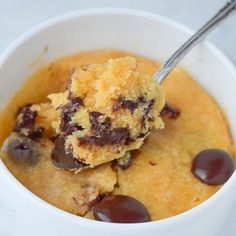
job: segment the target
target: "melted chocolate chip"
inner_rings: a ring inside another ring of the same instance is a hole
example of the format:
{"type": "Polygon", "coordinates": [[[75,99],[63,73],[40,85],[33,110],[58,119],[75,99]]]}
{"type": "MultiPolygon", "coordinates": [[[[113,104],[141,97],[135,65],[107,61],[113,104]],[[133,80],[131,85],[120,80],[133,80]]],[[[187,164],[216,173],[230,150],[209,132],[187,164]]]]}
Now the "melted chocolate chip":
{"type": "Polygon", "coordinates": [[[67,126],[67,131],[66,129],[65,135],[70,135],[74,132],[81,130],[83,130],[83,127],[77,124],[72,124],[74,123],[71,124],[67,126]]]}
{"type": "Polygon", "coordinates": [[[107,142],[109,139],[110,144],[128,145],[131,141],[129,130],[126,128],[114,128],[109,134],[107,138],[107,142]]]}
{"type": "Polygon", "coordinates": [[[113,111],[118,111],[120,109],[127,109],[131,111],[132,114],[136,108],[137,109],[140,104],[142,103],[146,103],[146,99],[143,97],[141,96],[139,97],[135,100],[130,100],[123,98],[122,97],[115,101],[113,105],[113,111]]]}
{"type": "Polygon", "coordinates": [[[147,103],[148,102],[146,97],[144,96],[139,96],[138,99],[139,103],[147,103]]]}
{"type": "Polygon", "coordinates": [[[99,121],[99,117],[103,116],[103,114],[99,112],[90,112],[89,115],[91,127],[93,133],[98,136],[104,136],[106,132],[108,132],[110,130],[111,126],[111,121],[109,117],[105,117],[104,121],[102,122],[99,121]]]}
{"type": "Polygon", "coordinates": [[[124,100],[122,102],[122,108],[129,109],[131,112],[132,114],[136,108],[137,108],[139,104],[138,101],[124,100]]]}
{"type": "Polygon", "coordinates": [[[79,97],[70,97],[70,101],[71,105],[75,107],[76,109],[83,105],[83,102],[81,98],[79,97]]]}
{"type": "Polygon", "coordinates": [[[147,108],[144,109],[144,114],[142,118],[142,125],[145,129],[146,127],[146,121],[149,120],[149,121],[153,120],[153,118],[149,116],[151,110],[152,110],[155,100],[153,99],[149,101],[147,108]]]}
{"type": "Polygon", "coordinates": [[[123,98],[119,98],[113,105],[113,111],[117,111],[122,108],[123,109],[127,109],[131,111],[132,114],[136,108],[137,108],[139,104],[137,100],[131,101],[133,100],[127,100],[123,98]]]}
{"type": "Polygon", "coordinates": [[[51,155],[52,163],[58,168],[60,168],[66,170],[74,170],[82,168],[86,166],[88,166],[75,158],[73,156],[71,153],[67,153],[65,150],[65,138],[61,136],[55,140],[55,145],[52,151],[51,155]]]}
{"type": "Polygon", "coordinates": [[[39,155],[36,147],[36,143],[32,140],[26,137],[19,137],[17,138],[9,139],[6,147],[6,151],[8,154],[9,158],[15,162],[15,163],[20,164],[29,165],[33,165],[37,163],[39,158],[39,155]]]}
{"type": "Polygon", "coordinates": [[[235,168],[234,169],[234,164],[233,160],[229,154],[223,150],[219,149],[206,149],[197,154],[192,163],[192,165],[191,170],[193,175],[202,182],[209,185],[220,185],[225,183],[230,177],[233,173],[235,168]]]}
{"type": "Polygon", "coordinates": [[[34,140],[39,138],[42,137],[43,133],[45,129],[44,127],[38,126],[39,127],[34,127],[30,130],[29,131],[27,136],[32,139],[34,139],[34,140]]]}
{"type": "Polygon", "coordinates": [[[160,114],[161,116],[165,116],[169,118],[174,119],[178,118],[180,114],[181,113],[179,109],[167,103],[165,103],[165,105],[161,111],[160,114]]]}
{"type": "Polygon", "coordinates": [[[20,109],[18,113],[19,120],[16,123],[13,129],[14,132],[16,132],[22,136],[24,136],[28,137],[32,139],[37,139],[41,137],[42,137],[44,130],[45,130],[44,127],[38,126],[35,125],[35,121],[37,116],[38,115],[36,111],[32,111],[30,108],[31,105],[29,104],[20,109]]]}
{"type": "Polygon", "coordinates": [[[111,121],[109,117],[104,117],[103,121],[99,121],[99,117],[103,116],[103,114],[99,112],[90,112],[89,117],[90,115],[91,130],[93,134],[92,136],[87,136],[79,138],[81,144],[85,144],[101,146],[108,145],[128,145],[132,140],[131,141],[129,130],[126,128],[117,128],[111,129],[111,121]]]}
{"type": "Polygon", "coordinates": [[[106,222],[123,223],[138,223],[151,221],[150,216],[147,210],[143,205],[142,203],[131,197],[123,195],[112,195],[104,198],[100,201],[96,202],[93,207],[93,211],[94,217],[97,220],[106,222]]]}
{"type": "Polygon", "coordinates": [[[18,116],[20,116],[20,121],[18,121],[15,125],[13,129],[14,131],[19,133],[23,128],[27,128],[33,126],[35,122],[35,120],[37,116],[37,112],[30,109],[30,105],[27,105],[23,107],[19,110],[18,116]]]}
{"type": "Polygon", "coordinates": [[[83,130],[82,126],[75,124],[71,124],[71,119],[73,115],[79,108],[79,107],[83,105],[83,102],[81,98],[77,97],[71,97],[70,100],[70,102],[62,107],[61,116],[61,120],[60,127],[61,133],[62,131],[64,135],[70,135],[74,132],[78,130],[83,130]]]}
{"type": "Polygon", "coordinates": [[[80,138],[79,139],[81,144],[85,144],[101,146],[108,145],[128,145],[132,140],[131,141],[129,130],[126,128],[117,128],[110,130],[106,130],[105,132],[101,133],[101,136],[87,136],[80,138]]]}

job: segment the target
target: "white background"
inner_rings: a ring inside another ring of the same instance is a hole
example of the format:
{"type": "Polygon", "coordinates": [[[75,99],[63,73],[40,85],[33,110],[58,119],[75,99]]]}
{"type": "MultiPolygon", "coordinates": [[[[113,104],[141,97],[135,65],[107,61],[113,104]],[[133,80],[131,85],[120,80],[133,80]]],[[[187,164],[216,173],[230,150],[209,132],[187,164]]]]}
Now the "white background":
{"type": "MultiPolygon", "coordinates": [[[[35,25],[52,17],[68,12],[80,9],[99,7],[120,7],[140,9],[164,15],[176,20],[194,29],[197,29],[224,4],[227,0],[36,0],[0,0],[0,55],[7,46],[20,35],[35,25]]],[[[221,49],[230,59],[236,66],[236,13],[232,16],[209,36],[209,39],[221,49]]],[[[230,214],[228,222],[224,226],[221,233],[218,235],[231,236],[236,235],[236,205],[230,214]]]]}

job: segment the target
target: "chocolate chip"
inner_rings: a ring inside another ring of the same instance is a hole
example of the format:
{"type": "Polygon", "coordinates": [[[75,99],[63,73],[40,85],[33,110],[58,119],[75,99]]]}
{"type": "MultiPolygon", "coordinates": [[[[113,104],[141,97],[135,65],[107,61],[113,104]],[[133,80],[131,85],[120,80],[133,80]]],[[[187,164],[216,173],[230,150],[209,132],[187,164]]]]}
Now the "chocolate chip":
{"type": "Polygon", "coordinates": [[[114,102],[113,107],[113,111],[117,111],[122,108],[123,109],[127,109],[131,111],[132,114],[136,108],[137,108],[139,104],[137,100],[131,101],[133,100],[127,100],[123,98],[119,98],[118,100],[114,102]]]}
{"type": "Polygon", "coordinates": [[[29,104],[20,109],[18,113],[18,119],[13,129],[14,132],[16,132],[22,136],[24,136],[28,137],[32,139],[37,139],[41,137],[42,137],[44,130],[45,130],[44,127],[39,126],[35,125],[35,121],[38,114],[37,111],[33,111],[30,109],[31,105],[29,104]]]}
{"type": "Polygon", "coordinates": [[[153,99],[148,102],[148,106],[144,109],[144,113],[142,119],[142,125],[145,129],[146,127],[146,122],[147,120],[150,121],[154,119],[151,117],[150,116],[150,111],[152,110],[155,100],[153,99]]]}
{"type": "Polygon", "coordinates": [[[91,126],[92,136],[87,136],[79,138],[81,144],[85,144],[101,146],[108,145],[128,145],[132,140],[131,141],[129,130],[126,128],[117,128],[111,129],[111,119],[108,117],[103,117],[102,121],[99,120],[100,117],[105,115],[101,113],[93,111],[89,114],[91,126]]]}
{"type": "Polygon", "coordinates": [[[102,136],[87,136],[79,138],[81,144],[85,144],[101,146],[108,145],[128,145],[132,140],[131,141],[129,130],[126,128],[114,128],[116,129],[108,130],[107,130],[100,135],[102,136]]]}
{"type": "Polygon", "coordinates": [[[92,131],[96,136],[104,136],[104,135],[111,127],[111,121],[109,117],[105,117],[103,122],[100,122],[98,118],[104,115],[102,113],[93,111],[89,113],[89,117],[92,131]]]}
{"type": "Polygon", "coordinates": [[[235,168],[233,160],[229,154],[225,151],[220,149],[206,149],[197,154],[192,163],[191,171],[194,176],[202,182],[209,185],[220,185],[225,183],[230,177],[233,173],[235,168]]]}
{"type": "Polygon", "coordinates": [[[61,117],[60,130],[61,132],[65,133],[66,136],[67,133],[68,128],[69,130],[69,123],[71,119],[71,114],[67,112],[66,107],[63,107],[63,109],[61,113],[61,117]]]}
{"type": "Polygon", "coordinates": [[[176,107],[174,107],[174,106],[167,103],[165,103],[165,105],[161,111],[160,114],[161,116],[165,116],[169,118],[174,119],[178,118],[181,113],[179,109],[176,107]]]}
{"type": "Polygon", "coordinates": [[[144,116],[147,117],[148,117],[148,115],[150,112],[154,104],[155,100],[154,99],[150,100],[150,102],[148,104],[148,106],[146,110],[145,109],[145,113],[144,116]]]}
{"type": "Polygon", "coordinates": [[[112,195],[104,198],[100,201],[96,202],[93,207],[93,214],[95,219],[101,221],[107,222],[122,223],[138,223],[151,221],[150,215],[149,214],[147,210],[143,205],[142,203],[131,197],[123,195],[112,195]]]}
{"type": "Polygon", "coordinates": [[[33,128],[29,130],[27,137],[28,137],[34,140],[42,137],[43,133],[45,130],[45,128],[40,126],[36,127],[33,127],[33,128]]]}
{"type": "Polygon", "coordinates": [[[55,145],[52,151],[51,155],[52,163],[58,168],[60,168],[66,170],[75,170],[80,169],[86,166],[88,166],[75,158],[73,156],[71,153],[67,153],[65,149],[65,138],[61,136],[55,140],[55,145]]]}
{"type": "Polygon", "coordinates": [[[78,130],[83,130],[82,126],[79,126],[81,125],[71,123],[71,119],[73,115],[79,108],[79,107],[83,105],[83,102],[81,98],[77,97],[71,97],[69,103],[61,107],[61,116],[60,131],[65,135],[70,135],[74,132],[78,130]]]}
{"type": "Polygon", "coordinates": [[[131,111],[132,114],[136,108],[137,110],[138,106],[142,103],[145,103],[146,101],[145,97],[139,96],[141,97],[139,97],[135,100],[129,100],[122,97],[121,97],[118,99],[114,101],[113,107],[113,111],[118,111],[120,109],[127,109],[131,111]]]}
{"type": "Polygon", "coordinates": [[[107,138],[107,142],[109,139],[110,144],[128,145],[131,141],[129,130],[126,128],[114,128],[109,134],[107,138]]]}
{"type": "Polygon", "coordinates": [[[100,112],[93,111],[89,113],[90,119],[90,121],[91,123],[96,122],[97,123],[98,122],[98,118],[103,115],[104,115],[104,114],[100,112]]]}
{"type": "Polygon", "coordinates": [[[20,133],[23,128],[27,128],[33,126],[35,122],[35,120],[37,116],[37,112],[30,109],[30,105],[27,105],[23,107],[19,110],[18,116],[20,120],[16,122],[15,127],[14,125],[13,131],[20,133]]]}
{"type": "Polygon", "coordinates": [[[77,124],[71,123],[73,124],[68,124],[66,132],[63,134],[68,135],[70,135],[74,132],[81,130],[83,130],[83,127],[77,124]]]}
{"type": "Polygon", "coordinates": [[[18,137],[16,138],[9,138],[8,142],[5,148],[5,150],[7,153],[10,159],[14,161],[15,163],[20,164],[29,165],[33,165],[37,163],[39,159],[39,154],[37,148],[37,144],[32,140],[26,137],[18,137]]]}
{"type": "Polygon", "coordinates": [[[72,106],[73,107],[77,109],[81,106],[83,105],[83,100],[79,97],[71,97],[70,100],[70,102],[72,106]]]}

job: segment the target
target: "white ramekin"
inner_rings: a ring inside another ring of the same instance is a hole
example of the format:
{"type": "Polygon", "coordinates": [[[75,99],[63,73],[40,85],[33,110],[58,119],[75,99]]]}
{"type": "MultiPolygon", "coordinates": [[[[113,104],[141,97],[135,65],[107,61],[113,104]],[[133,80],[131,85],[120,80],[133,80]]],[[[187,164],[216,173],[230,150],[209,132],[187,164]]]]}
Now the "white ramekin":
{"type": "MultiPolygon", "coordinates": [[[[100,48],[109,48],[126,50],[158,60],[163,61],[189,37],[193,32],[182,25],[157,15],[134,10],[116,9],[106,8],[80,11],[65,15],[46,22],[36,27],[15,41],[3,54],[0,59],[0,108],[4,105],[26,78],[44,64],[52,61],[56,58],[82,51],[100,48]]],[[[223,225],[230,209],[235,201],[236,193],[236,173],[229,180],[219,191],[206,201],[193,209],[174,217],[153,222],[137,224],[117,224],[94,221],[73,215],[56,208],[39,198],[22,186],[0,161],[0,235],[23,236],[33,235],[37,236],[46,235],[53,235],[62,236],[67,235],[126,236],[156,235],[167,236],[184,236],[215,235],[216,231],[223,225]]],[[[203,43],[197,47],[185,58],[181,64],[217,101],[226,113],[228,117],[232,134],[236,136],[236,108],[235,104],[236,98],[236,72],[234,67],[231,63],[219,50],[209,43],[203,43]]]]}

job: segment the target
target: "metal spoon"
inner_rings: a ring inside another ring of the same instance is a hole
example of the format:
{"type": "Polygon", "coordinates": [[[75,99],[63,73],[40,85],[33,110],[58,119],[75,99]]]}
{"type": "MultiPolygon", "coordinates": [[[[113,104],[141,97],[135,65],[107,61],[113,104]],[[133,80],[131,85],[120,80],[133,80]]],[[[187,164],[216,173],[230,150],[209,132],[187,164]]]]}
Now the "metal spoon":
{"type": "Polygon", "coordinates": [[[203,40],[206,35],[210,32],[224,20],[231,13],[235,10],[236,10],[236,0],[230,0],[201,28],[192,36],[174,53],[161,67],[156,73],[154,77],[155,79],[158,83],[162,83],[167,76],[175,67],[186,54],[196,45],[201,41],[203,40]]]}

